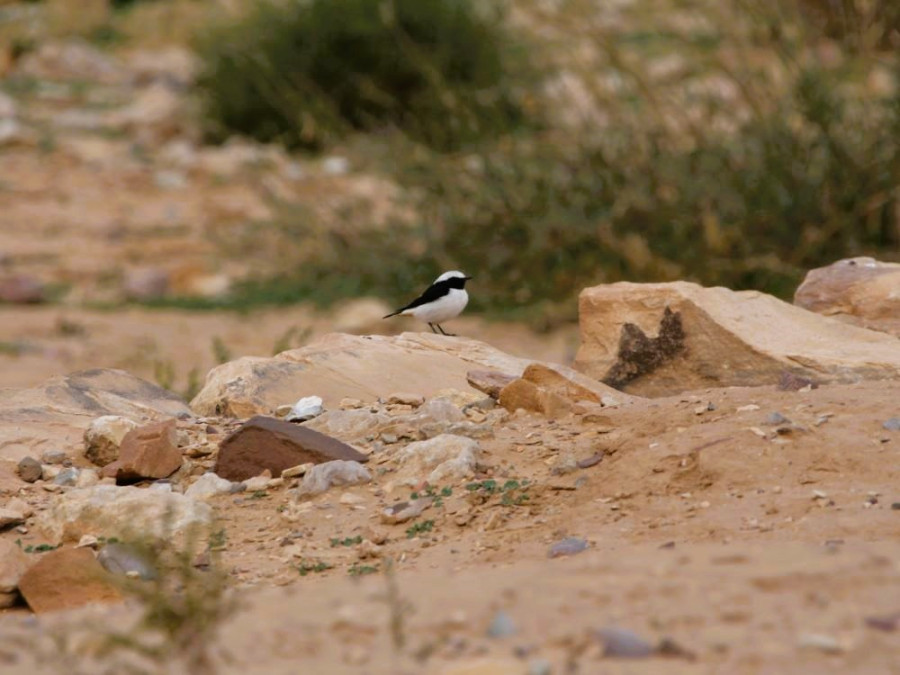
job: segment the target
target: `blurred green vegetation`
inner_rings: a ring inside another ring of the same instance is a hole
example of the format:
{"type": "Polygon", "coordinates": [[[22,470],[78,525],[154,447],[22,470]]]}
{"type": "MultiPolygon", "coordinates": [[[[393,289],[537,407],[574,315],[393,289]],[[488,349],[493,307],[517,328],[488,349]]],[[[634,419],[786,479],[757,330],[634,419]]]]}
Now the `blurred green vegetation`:
{"type": "Polygon", "coordinates": [[[379,130],[393,127],[433,147],[444,150],[458,148],[467,143],[514,127],[525,120],[515,92],[527,77],[523,71],[510,78],[508,51],[514,50],[496,7],[488,12],[470,0],[315,0],[300,2],[263,0],[238,21],[218,23],[198,41],[198,50],[206,66],[198,82],[210,136],[221,141],[236,132],[264,141],[277,141],[292,147],[319,149],[352,130],[379,130]]]}
{"type": "Polygon", "coordinates": [[[371,224],[357,208],[338,223],[325,223],[287,206],[278,222],[250,226],[240,242],[245,251],[261,236],[277,241],[261,248],[267,274],[245,281],[228,301],[233,306],[313,300],[325,304],[341,297],[376,294],[400,301],[445,269],[459,268],[475,276],[472,307],[502,313],[529,311],[551,321],[574,317],[574,297],[582,287],[619,280],[648,281],[681,279],[790,296],[806,270],[848,256],[866,254],[896,260],[900,238],[900,69],[897,56],[900,18],[890,3],[870,4],[865,14],[844,9],[821,18],[829,3],[752,0],[640,0],[625,8],[605,9],[588,0],[517,3],[496,49],[486,45],[500,29],[467,3],[448,0],[334,0],[303,5],[267,3],[204,44],[208,73],[201,83],[209,114],[223,136],[236,131],[320,149],[341,145],[363,169],[389,176],[401,186],[416,217],[371,224]],[[346,134],[355,129],[369,131],[364,140],[346,134]],[[493,93],[483,100],[477,93],[484,86],[493,93]],[[399,82],[415,82],[412,95],[399,82]]]}

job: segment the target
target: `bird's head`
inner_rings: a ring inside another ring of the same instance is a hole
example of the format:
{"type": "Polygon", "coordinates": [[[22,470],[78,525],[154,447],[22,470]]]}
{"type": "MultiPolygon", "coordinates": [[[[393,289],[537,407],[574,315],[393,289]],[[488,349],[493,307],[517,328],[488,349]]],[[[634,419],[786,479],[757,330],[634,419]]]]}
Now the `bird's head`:
{"type": "Polygon", "coordinates": [[[458,281],[454,285],[460,288],[464,287],[466,281],[472,279],[472,277],[464,274],[464,273],[457,270],[451,270],[443,273],[437,277],[434,283],[438,283],[450,280],[458,281]]]}

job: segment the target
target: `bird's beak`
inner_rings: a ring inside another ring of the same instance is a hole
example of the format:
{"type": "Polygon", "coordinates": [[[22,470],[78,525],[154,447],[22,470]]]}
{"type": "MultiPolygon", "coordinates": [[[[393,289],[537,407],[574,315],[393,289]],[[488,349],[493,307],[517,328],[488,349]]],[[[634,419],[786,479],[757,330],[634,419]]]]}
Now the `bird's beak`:
{"type": "Polygon", "coordinates": [[[469,280],[473,279],[473,277],[471,276],[465,276],[464,279],[468,281],[469,280]]]}

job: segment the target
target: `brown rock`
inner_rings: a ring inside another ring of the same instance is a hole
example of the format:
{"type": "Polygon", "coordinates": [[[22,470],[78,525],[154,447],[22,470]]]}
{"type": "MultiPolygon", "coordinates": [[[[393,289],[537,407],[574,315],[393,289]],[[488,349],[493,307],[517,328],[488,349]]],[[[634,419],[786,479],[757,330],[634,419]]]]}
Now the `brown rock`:
{"type": "Polygon", "coordinates": [[[478,370],[468,371],[466,377],[469,385],[495,399],[499,398],[501,390],[516,379],[516,376],[496,371],[478,370]]]}
{"type": "Polygon", "coordinates": [[[88,548],[59,549],[46,554],[26,571],[19,581],[19,591],[34,612],[40,613],[70,609],[94,603],[119,602],[122,596],[112,577],[96,560],[92,552],[88,548]]]}
{"type": "Polygon", "coordinates": [[[150,478],[164,478],[175,472],[182,465],[182,454],[177,445],[176,421],[171,419],[139,427],[128,432],[123,439],[119,452],[119,459],[103,468],[102,472],[104,476],[114,476],[118,483],[129,482],[150,478]]]}
{"type": "Polygon", "coordinates": [[[0,302],[16,304],[33,304],[43,302],[46,298],[44,286],[41,282],[30,277],[22,276],[14,276],[0,279],[0,302]]]}
{"type": "Polygon", "coordinates": [[[500,393],[499,404],[511,412],[519,408],[540,413],[552,418],[563,416],[574,411],[575,403],[582,402],[600,405],[601,398],[597,391],[575,382],[552,369],[540,364],[531,364],[525,370],[521,378],[505,386],[500,393]]]}
{"type": "Polygon", "coordinates": [[[6,594],[15,591],[18,586],[21,577],[28,567],[30,560],[20,547],[11,540],[4,539],[0,541],[0,594],[6,594]]]}
{"type": "MultiPolygon", "coordinates": [[[[431,398],[443,390],[471,391],[466,375],[474,369],[486,369],[519,376],[532,361],[508,355],[482,342],[461,338],[449,341],[427,333],[405,333],[398,336],[363,336],[332,334],[302,348],[284,352],[272,358],[247,357],[221,365],[210,372],[203,389],[190,404],[199,415],[228,415],[240,417],[271,413],[286,401],[295,401],[300,397],[314,395],[322,398],[327,409],[337,409],[342,399],[352,398],[367,404],[385,398],[401,388],[431,398]]],[[[612,394],[607,387],[565,366],[544,364],[585,387],[612,394]]]]}
{"type": "Polygon", "coordinates": [[[814,312],[834,317],[852,324],[900,336],[900,264],[882,262],[866,256],[838,261],[828,266],[810,270],[794,295],[794,304],[814,312]]]}
{"type": "Polygon", "coordinates": [[[691,283],[637,284],[621,283],[585,289],[579,297],[581,344],[575,364],[583,373],[636,394],[662,396],[700,388],[775,384],[785,370],[802,377],[814,377],[818,382],[892,378],[900,375],[900,345],[895,338],[815,314],[756,291],[734,292],[724,288],[704,288],[691,283]]]}
{"type": "Polygon", "coordinates": [[[215,472],[221,477],[234,481],[241,481],[254,477],[268,469],[272,475],[281,475],[282,471],[307,463],[319,464],[335,460],[366,462],[368,457],[341,441],[311,429],[264,416],[255,416],[221,442],[215,472]]]}

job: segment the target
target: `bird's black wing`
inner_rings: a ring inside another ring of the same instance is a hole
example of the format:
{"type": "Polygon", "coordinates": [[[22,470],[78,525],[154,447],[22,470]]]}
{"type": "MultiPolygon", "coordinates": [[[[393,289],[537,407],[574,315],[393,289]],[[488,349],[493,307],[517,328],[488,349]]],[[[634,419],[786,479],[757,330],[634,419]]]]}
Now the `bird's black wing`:
{"type": "Polygon", "coordinates": [[[409,309],[412,309],[428,303],[433,302],[447,295],[450,289],[448,285],[444,282],[433,284],[422,293],[421,295],[405,306],[382,318],[389,318],[409,309]]]}

